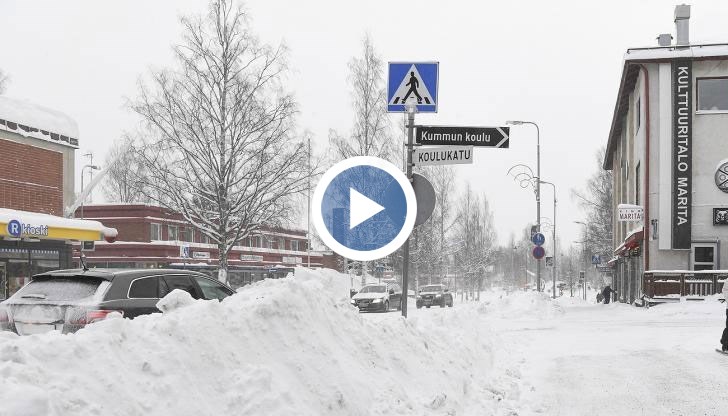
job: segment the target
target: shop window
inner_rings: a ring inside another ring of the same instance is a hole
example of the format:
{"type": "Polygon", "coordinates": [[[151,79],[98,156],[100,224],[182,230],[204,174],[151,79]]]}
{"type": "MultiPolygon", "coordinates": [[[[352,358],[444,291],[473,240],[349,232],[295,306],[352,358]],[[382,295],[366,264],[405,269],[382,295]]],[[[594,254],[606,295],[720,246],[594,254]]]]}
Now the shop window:
{"type": "Polygon", "coordinates": [[[692,247],[691,257],[693,270],[715,270],[715,260],[716,244],[707,243],[709,244],[693,244],[692,247]]]}
{"type": "Polygon", "coordinates": [[[158,223],[151,223],[150,226],[151,233],[150,238],[150,240],[154,241],[155,240],[161,240],[161,225],[158,223]]]}
{"type": "Polygon", "coordinates": [[[728,111],[728,78],[704,78],[697,80],[697,95],[698,103],[697,107],[699,111],[711,112],[712,111],[728,111]]]}
{"type": "Polygon", "coordinates": [[[174,225],[168,225],[168,240],[171,241],[175,241],[179,240],[179,231],[178,226],[174,225]]]}

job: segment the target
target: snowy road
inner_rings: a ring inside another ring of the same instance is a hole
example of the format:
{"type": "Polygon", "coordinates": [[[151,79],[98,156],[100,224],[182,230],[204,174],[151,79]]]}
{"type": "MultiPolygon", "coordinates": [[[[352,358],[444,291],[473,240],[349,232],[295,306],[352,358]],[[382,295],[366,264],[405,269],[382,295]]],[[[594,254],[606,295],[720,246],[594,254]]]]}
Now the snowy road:
{"type": "Polygon", "coordinates": [[[623,305],[564,305],[565,314],[551,320],[520,320],[516,322],[500,321],[498,325],[504,338],[521,345],[522,375],[534,388],[531,402],[542,403],[544,413],[552,415],[593,415],[600,414],[623,415],[728,415],[728,359],[714,352],[722,328],[724,308],[715,301],[702,304],[686,304],[664,305],[647,310],[623,305]]]}
{"type": "MultiPolygon", "coordinates": [[[[527,309],[514,312],[498,310],[503,305],[491,300],[489,319],[484,319],[483,324],[493,328],[500,338],[496,358],[500,367],[517,374],[521,382],[516,410],[519,415],[719,415],[728,415],[728,358],[714,352],[725,317],[725,307],[712,299],[706,302],[663,305],[649,309],[636,308],[620,304],[603,305],[585,304],[576,299],[561,298],[557,302],[563,312],[549,315],[537,308],[529,317],[527,309]]],[[[410,317],[417,319],[437,319],[452,311],[436,309],[410,310],[410,317]]],[[[373,315],[369,319],[390,319],[396,313],[373,315]]]]}

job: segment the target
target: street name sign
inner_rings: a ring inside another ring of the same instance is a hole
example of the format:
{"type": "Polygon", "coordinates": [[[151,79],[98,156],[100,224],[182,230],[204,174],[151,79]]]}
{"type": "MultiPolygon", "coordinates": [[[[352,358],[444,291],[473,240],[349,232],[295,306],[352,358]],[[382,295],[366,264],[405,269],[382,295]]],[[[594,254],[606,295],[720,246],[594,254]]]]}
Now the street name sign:
{"type": "Polygon", "coordinates": [[[439,62],[389,62],[388,72],[387,105],[387,112],[406,112],[406,107],[411,104],[416,105],[417,111],[421,113],[437,113],[439,62]]]}
{"type": "Polygon", "coordinates": [[[413,152],[413,162],[415,166],[447,165],[456,164],[473,164],[473,146],[440,146],[442,147],[420,148],[415,148],[413,152]]]}
{"type": "Polygon", "coordinates": [[[415,136],[417,143],[424,145],[446,145],[509,148],[509,127],[476,127],[454,126],[422,126],[416,126],[416,134],[415,136]]]}

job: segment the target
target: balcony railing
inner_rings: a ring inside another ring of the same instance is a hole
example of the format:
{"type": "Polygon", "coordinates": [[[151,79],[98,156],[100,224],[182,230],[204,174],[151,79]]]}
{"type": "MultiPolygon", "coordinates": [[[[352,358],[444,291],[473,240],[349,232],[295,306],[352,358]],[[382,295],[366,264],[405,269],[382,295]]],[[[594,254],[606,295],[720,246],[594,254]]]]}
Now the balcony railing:
{"type": "Polygon", "coordinates": [[[677,270],[668,271],[652,270],[644,273],[643,290],[645,297],[653,299],[660,298],[703,297],[721,293],[723,287],[728,277],[728,270],[707,270],[699,271],[677,270]]]}

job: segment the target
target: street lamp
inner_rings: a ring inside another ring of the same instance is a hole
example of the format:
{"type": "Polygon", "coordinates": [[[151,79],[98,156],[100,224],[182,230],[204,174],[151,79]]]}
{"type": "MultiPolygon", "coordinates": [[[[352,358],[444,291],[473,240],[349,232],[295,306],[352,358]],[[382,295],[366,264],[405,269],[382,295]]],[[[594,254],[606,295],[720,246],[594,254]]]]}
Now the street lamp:
{"type": "Polygon", "coordinates": [[[85,197],[84,193],[83,195],[84,189],[84,171],[86,168],[90,168],[92,170],[99,170],[100,168],[99,166],[95,165],[87,164],[82,167],[81,172],[81,196],[82,198],[80,208],[81,219],[85,218],[83,212],[85,197]]]}
{"type": "MultiPolygon", "coordinates": [[[[536,185],[536,196],[537,212],[536,216],[537,220],[537,229],[540,233],[540,185],[541,181],[540,170],[540,129],[536,123],[529,121],[512,120],[510,121],[506,121],[506,124],[511,125],[518,125],[529,124],[536,127],[537,135],[537,162],[536,185]]],[[[537,290],[541,292],[541,264],[540,260],[537,260],[537,290]]]]}
{"type": "Polygon", "coordinates": [[[553,240],[553,252],[552,259],[553,257],[552,272],[552,280],[553,284],[552,289],[552,296],[555,300],[555,292],[556,284],[555,286],[556,276],[556,257],[557,253],[556,238],[556,204],[557,206],[556,189],[555,184],[547,181],[538,181],[541,183],[549,185],[553,188],[553,204],[554,202],[553,211],[553,228],[552,232],[553,240]]]}
{"type": "Polygon", "coordinates": [[[586,300],[586,286],[587,276],[586,274],[588,269],[586,252],[587,248],[588,236],[588,224],[584,222],[580,221],[573,221],[574,223],[579,224],[584,226],[584,239],[582,247],[583,249],[583,256],[585,264],[584,270],[583,295],[584,300],[586,300]]]}

